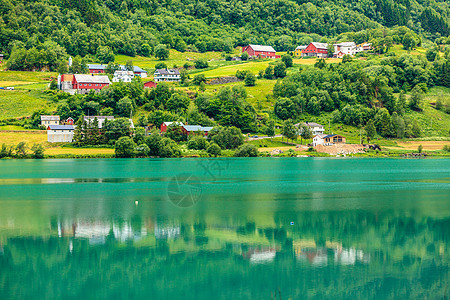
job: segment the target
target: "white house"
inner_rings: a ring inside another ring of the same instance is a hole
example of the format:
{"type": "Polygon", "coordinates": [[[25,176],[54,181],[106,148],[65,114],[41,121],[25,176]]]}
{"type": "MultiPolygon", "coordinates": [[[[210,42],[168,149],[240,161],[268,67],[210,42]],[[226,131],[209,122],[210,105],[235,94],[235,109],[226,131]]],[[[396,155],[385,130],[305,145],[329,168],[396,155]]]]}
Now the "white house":
{"type": "Polygon", "coordinates": [[[346,55],[354,56],[357,52],[357,47],[355,43],[353,42],[344,42],[342,43],[334,44],[334,56],[337,57],[341,56],[346,55]]]}
{"type": "Polygon", "coordinates": [[[344,143],[345,145],[346,141],[346,138],[340,135],[335,134],[323,135],[325,134],[320,134],[313,137],[313,146],[322,145],[328,146],[329,145],[333,145],[339,143],[339,144],[344,143]]]}
{"type": "Polygon", "coordinates": [[[135,75],[133,71],[119,71],[119,70],[114,72],[114,78],[113,76],[112,82],[131,82],[135,75]]]}
{"type": "Polygon", "coordinates": [[[154,80],[155,82],[166,81],[179,81],[181,80],[180,73],[178,69],[157,69],[154,73],[154,80]]]}
{"type": "MultiPolygon", "coordinates": [[[[308,127],[310,127],[309,128],[313,135],[318,135],[323,134],[325,130],[323,125],[317,124],[319,123],[310,122],[306,122],[301,124],[299,123],[295,124],[296,127],[300,128],[300,125],[304,125],[308,127]]],[[[299,132],[301,135],[301,128],[299,132]]]]}
{"type": "Polygon", "coordinates": [[[87,123],[93,122],[96,117],[98,121],[98,128],[102,128],[105,121],[106,120],[113,120],[114,118],[114,116],[84,116],[84,121],[87,123]]]}
{"type": "Polygon", "coordinates": [[[59,125],[60,123],[60,116],[54,115],[41,115],[41,125],[47,126],[50,125],[59,125]]]}
{"type": "Polygon", "coordinates": [[[74,130],[74,126],[72,125],[48,125],[47,130],[48,142],[52,143],[57,142],[72,142],[73,140],[74,130]]]}

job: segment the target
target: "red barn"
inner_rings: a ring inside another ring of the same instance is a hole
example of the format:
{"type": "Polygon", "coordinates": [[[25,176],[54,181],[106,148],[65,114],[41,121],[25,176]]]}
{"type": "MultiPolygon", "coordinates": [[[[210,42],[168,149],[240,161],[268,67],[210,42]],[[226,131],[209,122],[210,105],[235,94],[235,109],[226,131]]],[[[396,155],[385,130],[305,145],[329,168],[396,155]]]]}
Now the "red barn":
{"type": "Polygon", "coordinates": [[[273,47],[269,46],[255,45],[249,45],[245,47],[243,47],[243,52],[247,52],[249,56],[254,58],[258,57],[263,58],[278,58],[282,57],[280,55],[276,55],[276,52],[273,47]]]}
{"type": "Polygon", "coordinates": [[[74,125],[74,120],[70,117],[66,120],[65,125],[74,125]]]}
{"type": "Polygon", "coordinates": [[[89,68],[89,73],[93,74],[104,73],[105,73],[105,68],[106,70],[107,65],[99,64],[87,64],[88,70],[89,68]]]}
{"type": "Polygon", "coordinates": [[[157,83],[152,81],[149,81],[144,83],[144,88],[155,88],[157,85],[157,83]]]}
{"type": "Polygon", "coordinates": [[[302,50],[302,57],[313,57],[326,58],[328,55],[328,44],[326,43],[321,43],[311,42],[306,48],[302,50]]]}
{"type": "Polygon", "coordinates": [[[87,93],[91,90],[99,90],[104,88],[110,85],[111,83],[108,76],[104,75],[95,76],[93,75],[75,74],[73,77],[73,83],[72,81],[73,89],[77,89],[79,93],[87,93]]]}
{"type": "Polygon", "coordinates": [[[183,132],[188,135],[192,134],[199,133],[203,132],[205,136],[207,136],[209,131],[211,131],[213,127],[205,127],[198,125],[184,125],[182,128],[183,132]]]}

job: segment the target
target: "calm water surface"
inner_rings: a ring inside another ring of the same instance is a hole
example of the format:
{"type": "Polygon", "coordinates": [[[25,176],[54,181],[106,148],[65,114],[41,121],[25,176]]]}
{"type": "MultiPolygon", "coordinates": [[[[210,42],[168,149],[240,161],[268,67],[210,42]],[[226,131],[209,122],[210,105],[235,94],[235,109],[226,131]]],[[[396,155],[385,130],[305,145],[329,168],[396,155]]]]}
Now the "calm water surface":
{"type": "Polygon", "coordinates": [[[199,159],[21,160],[0,161],[0,299],[276,299],[401,299],[444,299],[449,297],[450,187],[450,159],[429,159],[417,160],[383,159],[258,158],[254,159],[199,159]]]}

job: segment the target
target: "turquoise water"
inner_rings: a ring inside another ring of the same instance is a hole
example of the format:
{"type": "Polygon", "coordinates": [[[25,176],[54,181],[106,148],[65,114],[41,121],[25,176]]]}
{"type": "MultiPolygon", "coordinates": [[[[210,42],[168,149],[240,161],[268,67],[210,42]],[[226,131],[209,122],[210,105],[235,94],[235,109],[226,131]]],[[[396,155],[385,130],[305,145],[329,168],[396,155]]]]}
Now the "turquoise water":
{"type": "Polygon", "coordinates": [[[449,296],[450,159],[407,159],[237,158],[233,159],[129,159],[67,160],[0,160],[0,299],[442,299],[449,296]]]}

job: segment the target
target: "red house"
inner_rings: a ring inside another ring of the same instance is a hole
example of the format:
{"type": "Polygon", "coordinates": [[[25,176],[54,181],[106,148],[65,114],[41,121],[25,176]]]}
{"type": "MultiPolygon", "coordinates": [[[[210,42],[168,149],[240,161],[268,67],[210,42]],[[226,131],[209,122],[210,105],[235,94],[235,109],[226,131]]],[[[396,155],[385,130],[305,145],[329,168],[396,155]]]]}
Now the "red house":
{"type": "Polygon", "coordinates": [[[302,50],[302,57],[313,57],[326,58],[328,55],[328,44],[326,43],[322,43],[312,42],[306,47],[307,48],[302,50]]]}
{"type": "Polygon", "coordinates": [[[185,125],[181,122],[164,122],[161,124],[160,131],[161,133],[165,133],[167,130],[168,126],[172,124],[172,123],[176,123],[175,124],[180,126],[184,126],[185,125]]]}
{"type": "Polygon", "coordinates": [[[65,125],[74,125],[74,120],[70,117],[66,120],[65,125]]]}
{"type": "Polygon", "coordinates": [[[155,88],[157,85],[157,83],[152,81],[149,81],[144,83],[144,88],[155,88]]]}
{"type": "Polygon", "coordinates": [[[102,64],[87,64],[88,70],[89,68],[89,73],[93,74],[104,73],[107,66],[102,64]]]}
{"type": "Polygon", "coordinates": [[[94,76],[95,75],[74,74],[72,84],[74,89],[78,90],[79,93],[86,93],[90,91],[91,90],[99,90],[104,88],[110,85],[111,83],[108,76],[104,75],[94,76]]]}
{"type": "Polygon", "coordinates": [[[203,132],[205,136],[207,136],[209,131],[211,131],[213,127],[205,127],[198,125],[185,125],[182,127],[182,131],[187,135],[198,133],[202,133],[203,132]]]}
{"type": "Polygon", "coordinates": [[[249,56],[249,57],[256,58],[258,57],[263,58],[278,58],[282,57],[280,55],[276,55],[276,52],[273,47],[269,46],[255,45],[251,45],[251,44],[243,48],[243,52],[247,52],[249,56]]]}

